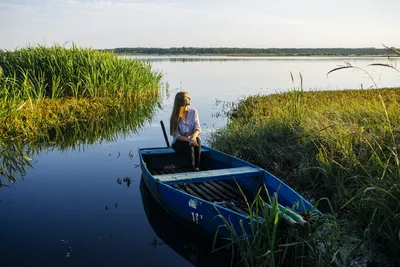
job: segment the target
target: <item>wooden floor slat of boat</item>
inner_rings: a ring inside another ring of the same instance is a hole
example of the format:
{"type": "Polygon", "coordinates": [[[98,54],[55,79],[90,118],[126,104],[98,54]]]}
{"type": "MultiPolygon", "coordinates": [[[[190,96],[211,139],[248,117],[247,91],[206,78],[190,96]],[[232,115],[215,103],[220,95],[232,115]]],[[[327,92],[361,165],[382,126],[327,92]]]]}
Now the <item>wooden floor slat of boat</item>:
{"type": "Polygon", "coordinates": [[[188,188],[187,184],[181,184],[183,185],[175,184],[177,185],[173,185],[173,187],[179,190],[182,190],[191,195],[195,196],[199,198],[202,198],[199,194],[194,191],[189,187],[188,188]]]}
{"type": "Polygon", "coordinates": [[[202,184],[206,187],[218,197],[216,198],[219,198],[223,200],[231,199],[233,198],[232,196],[228,196],[225,192],[219,190],[210,183],[208,182],[203,182],[202,184]]]}
{"type": "Polygon", "coordinates": [[[213,201],[223,201],[224,199],[213,191],[210,190],[205,184],[206,183],[197,183],[196,186],[199,187],[205,192],[209,195],[211,196],[213,201]]]}
{"type": "Polygon", "coordinates": [[[218,181],[214,181],[217,183],[221,186],[226,190],[230,190],[229,191],[237,196],[242,198],[242,195],[240,191],[237,187],[238,186],[233,187],[235,186],[230,185],[228,181],[220,180],[218,181]]]}
{"type": "Polygon", "coordinates": [[[188,183],[187,185],[189,188],[193,190],[201,196],[201,198],[207,200],[211,202],[215,201],[209,194],[199,187],[198,186],[194,184],[188,183]]]}
{"type": "Polygon", "coordinates": [[[224,194],[228,196],[227,200],[228,199],[230,198],[235,199],[239,197],[239,194],[235,193],[233,193],[227,190],[218,183],[215,181],[207,181],[207,183],[208,183],[215,187],[219,192],[223,192],[224,194]]]}

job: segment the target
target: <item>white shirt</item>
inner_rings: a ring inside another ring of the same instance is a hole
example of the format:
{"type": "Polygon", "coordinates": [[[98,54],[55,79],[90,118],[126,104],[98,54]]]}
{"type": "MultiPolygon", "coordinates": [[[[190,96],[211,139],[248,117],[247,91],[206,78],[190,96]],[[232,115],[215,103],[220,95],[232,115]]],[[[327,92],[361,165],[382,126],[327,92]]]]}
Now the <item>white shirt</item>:
{"type": "Polygon", "coordinates": [[[183,118],[179,117],[178,129],[177,133],[174,135],[173,140],[171,144],[172,144],[177,140],[179,136],[186,136],[190,138],[192,134],[193,134],[195,130],[199,130],[201,133],[201,130],[198,113],[196,109],[189,107],[188,108],[188,112],[186,122],[183,118]]]}

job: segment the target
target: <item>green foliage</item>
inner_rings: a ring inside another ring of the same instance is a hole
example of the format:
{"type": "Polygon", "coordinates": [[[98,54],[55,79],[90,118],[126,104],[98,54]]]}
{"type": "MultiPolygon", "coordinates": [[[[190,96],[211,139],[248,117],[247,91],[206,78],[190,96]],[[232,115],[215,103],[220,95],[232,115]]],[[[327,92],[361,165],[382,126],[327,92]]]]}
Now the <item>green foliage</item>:
{"type": "Polygon", "coordinates": [[[333,216],[327,215],[322,217],[313,215],[310,213],[296,214],[296,217],[302,218],[304,224],[295,223],[295,224],[290,223],[287,218],[288,213],[283,212],[278,203],[278,195],[275,191],[274,197],[265,199],[265,195],[269,196],[265,185],[257,193],[253,200],[248,200],[242,190],[242,195],[248,207],[249,214],[245,220],[239,221],[242,228],[243,235],[239,235],[229,220],[220,214],[219,216],[223,222],[222,226],[228,229],[230,237],[226,246],[231,247],[234,256],[238,256],[238,265],[248,267],[308,266],[342,266],[345,262],[338,253],[339,249],[338,242],[340,237],[337,226],[336,220],[333,216]],[[250,225],[251,232],[247,233],[244,229],[246,224],[250,225]]]}
{"type": "Polygon", "coordinates": [[[227,127],[216,132],[211,138],[210,142],[213,147],[250,161],[266,169],[303,194],[311,195],[315,199],[328,196],[336,211],[357,218],[361,227],[370,227],[369,237],[385,244],[396,262],[397,256],[400,252],[400,224],[398,219],[400,215],[400,170],[398,153],[400,140],[400,89],[380,89],[378,90],[359,90],[312,92],[297,91],[265,96],[251,96],[241,101],[227,113],[229,120],[227,127]]]}
{"type": "Polygon", "coordinates": [[[33,99],[71,97],[100,97],[107,96],[124,97],[133,93],[137,94],[148,90],[152,90],[159,87],[161,74],[152,70],[150,64],[142,61],[121,59],[111,52],[102,52],[91,49],[79,48],[74,45],[69,49],[56,45],[52,47],[41,46],[24,48],[13,51],[6,51],[0,50],[0,78],[1,98],[16,98],[24,100],[33,99]]]}
{"type": "Polygon", "coordinates": [[[12,183],[16,174],[24,176],[26,166],[30,166],[29,155],[42,147],[57,146],[62,149],[68,147],[91,143],[101,140],[110,140],[117,134],[124,134],[128,132],[137,130],[146,120],[151,118],[159,100],[161,74],[152,70],[151,65],[142,61],[121,59],[116,55],[110,52],[102,52],[91,49],[78,48],[74,45],[69,49],[56,45],[52,47],[39,46],[7,51],[0,50],[0,175],[12,183]]]}

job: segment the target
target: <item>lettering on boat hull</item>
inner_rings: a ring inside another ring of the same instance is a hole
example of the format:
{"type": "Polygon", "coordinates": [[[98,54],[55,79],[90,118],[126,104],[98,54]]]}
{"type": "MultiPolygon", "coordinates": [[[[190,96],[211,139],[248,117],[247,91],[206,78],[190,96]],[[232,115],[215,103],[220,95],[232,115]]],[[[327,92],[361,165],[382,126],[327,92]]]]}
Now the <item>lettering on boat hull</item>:
{"type": "Polygon", "coordinates": [[[191,212],[192,216],[192,219],[194,223],[199,224],[200,224],[200,223],[203,218],[203,216],[202,215],[197,213],[198,212],[194,213],[196,212],[191,212]]]}

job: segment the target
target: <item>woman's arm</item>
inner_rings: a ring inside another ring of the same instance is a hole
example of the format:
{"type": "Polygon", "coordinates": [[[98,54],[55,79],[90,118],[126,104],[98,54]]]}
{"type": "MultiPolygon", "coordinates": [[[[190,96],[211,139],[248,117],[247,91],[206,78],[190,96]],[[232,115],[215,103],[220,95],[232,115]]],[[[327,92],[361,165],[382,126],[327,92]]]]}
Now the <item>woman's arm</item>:
{"type": "Polygon", "coordinates": [[[190,139],[192,140],[196,140],[196,139],[200,133],[200,130],[196,129],[193,134],[192,134],[190,139]]]}
{"type": "Polygon", "coordinates": [[[193,119],[194,126],[194,130],[191,136],[189,144],[192,145],[198,146],[197,142],[197,138],[198,136],[201,132],[201,130],[199,118],[197,110],[194,110],[193,119]]]}

